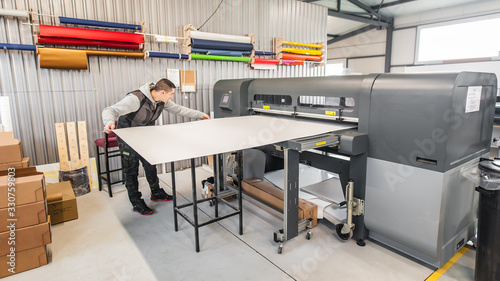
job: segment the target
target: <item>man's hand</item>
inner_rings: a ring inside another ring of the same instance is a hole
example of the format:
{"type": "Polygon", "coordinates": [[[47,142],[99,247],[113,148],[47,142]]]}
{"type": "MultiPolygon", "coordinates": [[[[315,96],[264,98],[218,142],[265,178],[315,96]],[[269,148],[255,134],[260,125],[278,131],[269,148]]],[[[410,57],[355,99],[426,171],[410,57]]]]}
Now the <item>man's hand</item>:
{"type": "Polygon", "coordinates": [[[104,132],[108,134],[111,133],[111,130],[115,129],[115,123],[111,123],[107,124],[104,128],[104,132]]]}
{"type": "Polygon", "coordinates": [[[209,115],[205,114],[203,116],[203,120],[206,120],[211,119],[209,115]]]}

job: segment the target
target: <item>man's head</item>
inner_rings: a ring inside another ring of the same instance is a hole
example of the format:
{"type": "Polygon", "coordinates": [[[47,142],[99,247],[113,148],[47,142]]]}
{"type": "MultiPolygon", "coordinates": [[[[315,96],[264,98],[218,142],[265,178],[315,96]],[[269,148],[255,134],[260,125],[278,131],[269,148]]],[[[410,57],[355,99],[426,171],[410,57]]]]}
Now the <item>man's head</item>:
{"type": "Polygon", "coordinates": [[[164,79],[159,80],[155,85],[151,91],[152,96],[155,101],[159,101],[166,102],[172,98],[176,88],[174,84],[169,80],[164,78],[164,79]]]}

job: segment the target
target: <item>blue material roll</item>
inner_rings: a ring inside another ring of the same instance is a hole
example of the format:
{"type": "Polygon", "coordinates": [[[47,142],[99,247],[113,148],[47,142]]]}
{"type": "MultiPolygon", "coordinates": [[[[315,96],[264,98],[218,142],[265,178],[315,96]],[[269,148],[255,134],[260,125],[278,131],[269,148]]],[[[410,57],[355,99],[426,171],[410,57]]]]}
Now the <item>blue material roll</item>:
{"type": "Polygon", "coordinates": [[[202,49],[217,50],[241,51],[252,51],[253,49],[253,44],[247,43],[241,43],[222,41],[218,41],[201,39],[197,39],[191,38],[192,48],[202,49]]]}
{"type": "Polygon", "coordinates": [[[83,25],[92,26],[106,27],[115,28],[129,29],[136,30],[141,30],[141,25],[126,24],[120,23],[109,22],[92,20],[73,18],[67,17],[59,17],[60,23],[71,24],[83,25]]]}
{"type": "Polygon", "coordinates": [[[255,51],[255,55],[258,56],[273,56],[277,54],[273,52],[259,51],[255,51]]]}
{"type": "Polygon", "coordinates": [[[189,57],[188,55],[182,54],[171,53],[159,52],[148,52],[148,57],[166,58],[179,59],[186,59],[186,61],[189,57]]]}
{"type": "Polygon", "coordinates": [[[240,57],[244,55],[249,55],[252,53],[249,51],[239,51],[219,50],[205,49],[195,48],[191,48],[191,52],[194,53],[198,53],[211,55],[228,56],[240,57]]]}
{"type": "Polygon", "coordinates": [[[35,51],[36,51],[36,45],[32,45],[14,44],[0,43],[0,49],[20,50],[35,51]]]}

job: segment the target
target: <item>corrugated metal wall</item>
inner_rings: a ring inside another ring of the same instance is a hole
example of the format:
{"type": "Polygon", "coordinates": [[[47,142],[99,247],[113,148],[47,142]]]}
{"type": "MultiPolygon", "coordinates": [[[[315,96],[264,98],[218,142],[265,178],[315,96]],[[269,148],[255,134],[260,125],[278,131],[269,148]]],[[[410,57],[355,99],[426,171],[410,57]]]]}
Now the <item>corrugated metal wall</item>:
{"type": "MultiPolygon", "coordinates": [[[[31,157],[31,163],[36,165],[58,162],[54,123],[86,120],[91,151],[91,156],[95,156],[93,140],[102,136],[101,112],[106,107],[120,100],[128,92],[149,81],[156,81],[166,76],[166,69],[196,69],[196,93],[182,94],[178,91],[175,96],[176,103],[209,113],[213,107],[212,92],[214,83],[220,79],[317,76],[324,76],[324,68],[309,64],[302,66],[279,66],[276,71],[251,69],[248,64],[239,62],[205,61],[198,60],[184,61],[157,58],[144,60],[110,57],[89,57],[89,70],[51,70],[39,68],[36,55],[32,52],[0,50],[0,95],[9,96],[14,126],[14,135],[22,141],[25,156],[31,157]]],[[[182,26],[189,24],[200,27],[219,5],[220,0],[16,0],[2,0],[0,8],[24,10],[32,8],[34,12],[42,15],[35,16],[35,23],[59,25],[57,18],[43,15],[64,16],[96,20],[138,24],[144,20],[147,33],[182,37],[182,26]]],[[[292,0],[225,0],[211,19],[205,25],[201,31],[239,35],[255,33],[256,50],[272,51],[273,37],[283,36],[284,40],[304,42],[326,42],[327,8],[292,0]]],[[[34,44],[33,29],[25,20],[9,17],[0,17],[0,43],[34,44]]],[[[157,44],[147,38],[146,50],[179,53],[179,46],[174,44],[157,44]]],[[[164,124],[189,121],[184,118],[164,115],[164,124]]],[[[182,162],[182,167],[188,166],[187,160],[182,162]]]]}

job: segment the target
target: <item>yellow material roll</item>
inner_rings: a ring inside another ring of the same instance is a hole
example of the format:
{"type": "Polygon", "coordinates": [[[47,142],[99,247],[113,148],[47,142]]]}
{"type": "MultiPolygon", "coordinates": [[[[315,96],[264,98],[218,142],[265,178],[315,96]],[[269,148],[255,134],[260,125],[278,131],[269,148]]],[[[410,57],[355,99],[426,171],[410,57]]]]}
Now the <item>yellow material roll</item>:
{"type": "Polygon", "coordinates": [[[315,55],[319,56],[322,55],[322,51],[318,50],[299,49],[295,48],[291,48],[283,47],[282,50],[283,52],[287,52],[291,53],[307,55],[315,55]]]}
{"type": "Polygon", "coordinates": [[[320,44],[302,43],[298,42],[287,41],[283,41],[281,42],[285,45],[291,45],[307,47],[316,48],[322,48],[322,45],[320,44]]]}
{"type": "Polygon", "coordinates": [[[85,50],[66,49],[56,48],[37,48],[39,56],[40,68],[59,69],[88,69],[87,55],[85,50]]]}

